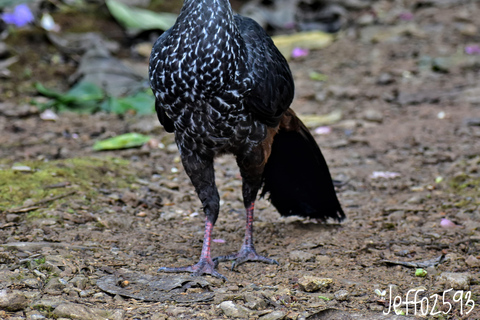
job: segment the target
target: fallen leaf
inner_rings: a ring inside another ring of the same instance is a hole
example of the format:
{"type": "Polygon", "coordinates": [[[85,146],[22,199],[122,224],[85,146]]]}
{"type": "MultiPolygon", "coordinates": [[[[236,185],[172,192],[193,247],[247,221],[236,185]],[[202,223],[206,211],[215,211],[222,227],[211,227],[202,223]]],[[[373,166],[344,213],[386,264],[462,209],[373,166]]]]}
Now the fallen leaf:
{"type": "Polygon", "coordinates": [[[104,140],[98,141],[93,145],[93,150],[97,151],[108,150],[112,150],[123,149],[128,148],[139,147],[148,142],[151,138],[147,136],[137,133],[127,133],[115,137],[104,140]]]}

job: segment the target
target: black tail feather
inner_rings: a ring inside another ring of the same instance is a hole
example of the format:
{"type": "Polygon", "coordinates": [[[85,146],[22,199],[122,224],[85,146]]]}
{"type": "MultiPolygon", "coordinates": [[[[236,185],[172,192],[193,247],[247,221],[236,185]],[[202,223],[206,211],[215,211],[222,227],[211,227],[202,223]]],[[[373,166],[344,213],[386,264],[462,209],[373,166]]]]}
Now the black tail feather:
{"type": "Polygon", "coordinates": [[[305,126],[301,122],[298,130],[290,130],[280,129],[274,138],[271,154],[266,164],[263,176],[263,185],[262,196],[269,192],[271,202],[283,216],[297,215],[325,220],[332,218],[338,221],[344,220],[345,215],[338,200],[327,164],[314,138],[305,126]]]}

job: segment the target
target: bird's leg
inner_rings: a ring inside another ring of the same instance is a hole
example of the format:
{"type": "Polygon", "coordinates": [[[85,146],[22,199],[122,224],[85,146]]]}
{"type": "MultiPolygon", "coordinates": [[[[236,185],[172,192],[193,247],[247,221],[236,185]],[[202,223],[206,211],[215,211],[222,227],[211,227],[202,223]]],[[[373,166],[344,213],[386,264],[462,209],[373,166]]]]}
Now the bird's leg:
{"type": "Polygon", "coordinates": [[[159,268],[158,271],[167,272],[190,272],[195,276],[199,276],[204,274],[208,274],[226,280],[225,277],[215,270],[216,264],[212,259],[211,254],[211,246],[212,230],[218,216],[219,208],[219,197],[217,189],[215,185],[214,176],[213,161],[202,166],[197,163],[192,165],[192,161],[183,161],[185,169],[196,189],[198,195],[203,204],[204,210],[206,216],[204,238],[201,255],[198,263],[191,266],[170,268],[166,267],[159,268]]]}
{"type": "Polygon", "coordinates": [[[201,255],[198,263],[194,265],[190,266],[182,267],[171,267],[173,268],[163,267],[159,268],[158,271],[165,272],[191,272],[193,276],[197,276],[205,274],[209,274],[225,280],[227,279],[225,277],[215,270],[215,264],[212,259],[210,250],[211,246],[211,238],[213,227],[213,223],[206,218],[205,225],[204,241],[203,243],[201,255]]]}
{"type": "Polygon", "coordinates": [[[256,197],[261,184],[261,180],[263,169],[263,165],[249,165],[252,161],[247,161],[252,159],[254,163],[263,163],[252,157],[249,158],[237,159],[243,180],[242,190],[246,212],[246,228],[244,240],[241,248],[239,252],[235,254],[225,256],[221,256],[214,258],[215,263],[226,261],[233,261],[232,266],[232,271],[237,266],[246,262],[261,262],[271,264],[278,264],[278,262],[272,259],[259,255],[254,248],[253,235],[254,206],[256,197]]]}

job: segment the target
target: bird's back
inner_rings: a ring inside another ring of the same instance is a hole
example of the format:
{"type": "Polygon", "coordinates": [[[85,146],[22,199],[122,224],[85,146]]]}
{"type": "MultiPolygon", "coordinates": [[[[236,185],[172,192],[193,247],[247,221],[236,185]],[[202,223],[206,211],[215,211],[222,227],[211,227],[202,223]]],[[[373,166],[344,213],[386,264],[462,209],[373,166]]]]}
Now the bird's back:
{"type": "Polygon", "coordinates": [[[233,152],[245,143],[259,143],[265,138],[268,126],[276,126],[293,99],[293,80],[287,63],[263,29],[253,20],[233,14],[227,0],[201,0],[196,2],[187,0],[175,25],[161,36],[153,46],[150,64],[150,79],[157,101],[157,112],[160,120],[166,128],[176,132],[180,143],[185,145],[185,149],[210,153],[233,152]]]}

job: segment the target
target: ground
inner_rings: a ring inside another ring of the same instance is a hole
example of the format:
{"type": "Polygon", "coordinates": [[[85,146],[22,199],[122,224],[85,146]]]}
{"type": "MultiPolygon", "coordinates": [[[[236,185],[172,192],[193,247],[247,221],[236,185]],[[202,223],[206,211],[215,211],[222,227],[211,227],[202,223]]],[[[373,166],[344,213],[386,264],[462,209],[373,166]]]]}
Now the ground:
{"type": "MultiPolygon", "coordinates": [[[[430,1],[415,1],[404,7],[395,2],[383,1],[376,4],[377,17],[370,19],[371,9],[351,13],[352,24],[339,33],[333,44],[290,63],[297,87],[293,109],[301,115],[324,115],[341,110],[341,120],[326,124],[332,131],[327,134],[313,133],[328,162],[333,178],[343,182],[336,191],[348,218],[341,223],[320,223],[297,218],[282,218],[265,198],[258,201],[254,226],[256,248],[260,253],[277,260],[280,265],[244,264],[232,272],[226,262],[217,268],[229,280],[225,282],[208,276],[202,277],[157,273],[158,267],[188,265],[197,261],[202,246],[204,219],[200,203],[183,169],[171,134],[164,132],[154,116],[60,113],[57,122],[40,120],[38,110],[25,104],[36,92],[27,86],[31,79],[18,72],[2,82],[0,105],[0,178],[0,319],[74,318],[81,319],[225,319],[230,317],[276,319],[391,319],[396,311],[415,318],[428,310],[411,301],[430,300],[427,319],[480,319],[480,56],[464,53],[480,41],[480,5],[472,0],[456,4],[445,0],[435,6],[430,1]],[[141,132],[155,139],[141,148],[96,153],[91,149],[94,141],[127,132],[141,132]],[[326,82],[311,80],[312,70],[327,76],[326,82]],[[393,308],[394,297],[412,303],[393,308]],[[320,284],[316,291],[307,291],[314,282],[320,284]],[[402,262],[421,263],[409,267],[402,262]],[[376,179],[372,173],[383,172],[376,179]]],[[[221,213],[214,230],[213,255],[224,255],[240,248],[244,231],[244,214],[241,198],[241,181],[233,157],[217,158],[216,167],[217,183],[221,197],[221,213]]],[[[73,67],[71,63],[46,76],[60,87],[73,67]]],[[[35,62],[21,56],[26,51],[17,49],[21,60],[35,73],[35,62]]],[[[52,48],[43,45],[39,60],[53,54],[52,48]]],[[[148,58],[136,58],[135,63],[146,65],[148,58]]]]}

